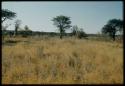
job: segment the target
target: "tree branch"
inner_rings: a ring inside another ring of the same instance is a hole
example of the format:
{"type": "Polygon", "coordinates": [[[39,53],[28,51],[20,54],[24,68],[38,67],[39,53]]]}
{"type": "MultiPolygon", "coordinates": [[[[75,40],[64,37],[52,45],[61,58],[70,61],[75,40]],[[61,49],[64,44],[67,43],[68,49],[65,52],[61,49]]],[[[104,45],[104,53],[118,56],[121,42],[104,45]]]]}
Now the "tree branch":
{"type": "Polygon", "coordinates": [[[8,18],[5,17],[2,21],[2,23],[8,18]]]}

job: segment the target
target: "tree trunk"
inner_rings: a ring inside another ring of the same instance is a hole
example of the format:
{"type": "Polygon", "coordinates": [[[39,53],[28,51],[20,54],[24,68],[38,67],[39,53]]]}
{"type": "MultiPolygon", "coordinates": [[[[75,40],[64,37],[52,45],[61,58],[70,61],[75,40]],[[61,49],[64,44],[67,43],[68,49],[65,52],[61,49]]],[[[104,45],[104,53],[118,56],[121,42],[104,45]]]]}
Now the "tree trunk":
{"type": "Polygon", "coordinates": [[[62,33],[60,33],[60,39],[62,39],[62,33]]]}
{"type": "Polygon", "coordinates": [[[113,37],[113,41],[115,41],[115,34],[113,34],[112,39],[113,37]]]}
{"type": "Polygon", "coordinates": [[[115,29],[112,35],[113,41],[115,41],[115,36],[116,38],[115,34],[116,36],[116,31],[115,29]]]}
{"type": "Polygon", "coordinates": [[[8,18],[5,17],[2,21],[2,23],[8,18]]]}
{"type": "Polygon", "coordinates": [[[15,28],[15,32],[14,36],[18,35],[17,34],[17,27],[15,28]]]}
{"type": "Polygon", "coordinates": [[[60,39],[64,38],[62,37],[63,35],[63,31],[61,26],[60,29],[60,39]]]}
{"type": "Polygon", "coordinates": [[[111,34],[113,39],[113,41],[115,41],[116,33],[116,28],[115,27],[112,28],[113,30],[111,34]]]}

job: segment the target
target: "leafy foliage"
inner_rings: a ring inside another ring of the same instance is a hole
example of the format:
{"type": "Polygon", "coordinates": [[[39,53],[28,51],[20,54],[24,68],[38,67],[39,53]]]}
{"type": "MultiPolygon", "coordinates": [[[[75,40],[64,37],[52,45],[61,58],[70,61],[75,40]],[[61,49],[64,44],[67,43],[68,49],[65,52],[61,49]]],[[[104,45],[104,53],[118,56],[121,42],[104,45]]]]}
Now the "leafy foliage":
{"type": "Polygon", "coordinates": [[[109,20],[107,24],[103,26],[105,27],[102,28],[102,33],[104,34],[108,34],[114,41],[115,39],[116,34],[118,31],[122,31],[123,29],[123,21],[119,19],[112,19],[110,20],[109,20]]]}
{"type": "Polygon", "coordinates": [[[65,34],[65,30],[71,27],[70,23],[71,25],[70,17],[65,16],[61,15],[59,16],[58,16],[54,18],[53,18],[52,22],[53,21],[55,26],[58,28],[59,28],[60,32],[60,37],[61,39],[64,32],[65,34]]]}
{"type": "Polygon", "coordinates": [[[10,20],[15,17],[16,17],[16,13],[11,11],[7,9],[2,9],[2,21],[3,23],[6,19],[10,19],[10,20]]]}

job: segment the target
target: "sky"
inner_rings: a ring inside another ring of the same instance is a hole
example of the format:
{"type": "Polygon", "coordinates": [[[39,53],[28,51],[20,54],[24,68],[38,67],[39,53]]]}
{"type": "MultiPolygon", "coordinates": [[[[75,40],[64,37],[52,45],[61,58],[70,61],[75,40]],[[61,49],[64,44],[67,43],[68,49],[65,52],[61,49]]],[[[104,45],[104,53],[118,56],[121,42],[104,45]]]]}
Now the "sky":
{"type": "MultiPolygon", "coordinates": [[[[93,1],[74,1],[76,2],[70,1],[71,2],[65,1],[60,2],[52,1],[54,2],[48,1],[49,2],[41,1],[34,1],[30,2],[22,1],[17,2],[11,1],[12,2],[7,1],[9,2],[2,2],[2,9],[7,9],[16,13],[17,15],[17,17],[12,20],[8,20],[3,23],[3,25],[10,24],[12,25],[7,28],[9,30],[14,30],[14,21],[18,19],[22,21],[21,28],[24,28],[25,25],[28,25],[29,28],[34,31],[54,32],[58,32],[58,28],[57,27],[53,25],[53,23],[52,19],[57,16],[62,15],[70,17],[72,27],[73,25],[77,25],[79,28],[83,28],[83,30],[87,33],[96,33],[100,32],[102,27],[108,22],[108,20],[116,18],[117,19],[122,19],[123,21],[123,2],[121,1],[99,1],[101,2],[96,1],[92,2],[93,1]]],[[[67,30],[67,32],[70,32],[70,30],[67,30]]]]}

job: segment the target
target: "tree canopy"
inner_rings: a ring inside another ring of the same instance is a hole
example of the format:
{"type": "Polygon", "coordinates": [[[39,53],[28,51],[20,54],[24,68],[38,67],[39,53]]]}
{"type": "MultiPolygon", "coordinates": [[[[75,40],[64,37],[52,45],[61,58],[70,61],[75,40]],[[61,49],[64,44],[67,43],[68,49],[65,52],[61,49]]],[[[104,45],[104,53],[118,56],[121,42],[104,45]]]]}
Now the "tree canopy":
{"type": "Polygon", "coordinates": [[[59,16],[58,16],[54,18],[53,18],[52,22],[53,21],[55,26],[58,28],[59,28],[60,33],[60,37],[61,39],[64,32],[65,34],[65,30],[71,27],[70,23],[71,25],[70,17],[65,16],[61,15],[59,16]]]}
{"type": "Polygon", "coordinates": [[[121,31],[123,28],[123,21],[119,19],[112,19],[108,21],[106,25],[104,25],[103,29],[102,27],[102,32],[103,34],[107,34],[114,40],[115,40],[116,32],[121,31]]]}
{"type": "Polygon", "coordinates": [[[3,23],[6,19],[10,19],[10,20],[14,18],[15,16],[16,18],[16,13],[11,11],[7,9],[2,9],[2,21],[3,23]]]}

